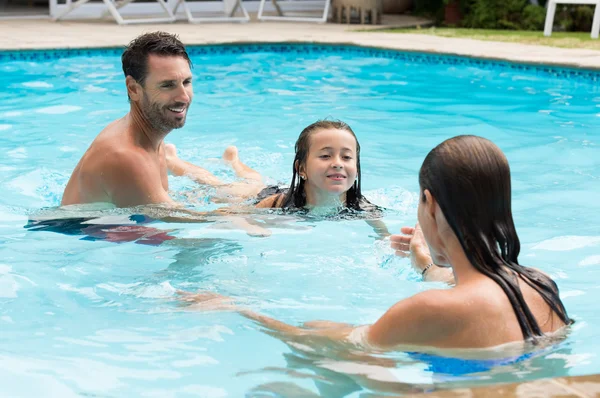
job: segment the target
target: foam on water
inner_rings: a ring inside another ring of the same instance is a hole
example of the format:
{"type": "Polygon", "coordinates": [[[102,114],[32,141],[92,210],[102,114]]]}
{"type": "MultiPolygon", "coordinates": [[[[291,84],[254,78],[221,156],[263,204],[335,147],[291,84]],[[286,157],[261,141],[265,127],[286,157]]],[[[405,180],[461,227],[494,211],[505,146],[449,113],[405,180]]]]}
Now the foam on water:
{"type": "Polygon", "coordinates": [[[31,88],[51,88],[54,86],[51,84],[46,82],[40,81],[33,81],[29,82],[26,82],[22,83],[23,86],[31,88]]]}
{"type": "Polygon", "coordinates": [[[54,115],[63,114],[69,113],[81,110],[82,108],[78,106],[60,105],[55,106],[42,108],[36,110],[37,113],[54,115]]]}

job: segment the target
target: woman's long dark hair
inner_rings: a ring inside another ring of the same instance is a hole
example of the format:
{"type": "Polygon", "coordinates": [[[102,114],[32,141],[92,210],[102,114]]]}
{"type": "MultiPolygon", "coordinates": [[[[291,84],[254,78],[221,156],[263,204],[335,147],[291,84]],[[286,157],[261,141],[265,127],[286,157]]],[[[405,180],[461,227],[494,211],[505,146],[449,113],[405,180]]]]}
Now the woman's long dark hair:
{"type": "Polygon", "coordinates": [[[356,139],[356,148],[357,178],[353,185],[346,193],[346,200],[345,207],[356,210],[361,210],[361,202],[365,201],[361,192],[360,146],[355,134],[348,124],[341,121],[320,120],[304,128],[295,144],[295,158],[293,164],[293,171],[292,180],[288,191],[283,199],[281,206],[283,208],[303,208],[306,204],[306,197],[305,193],[304,180],[298,177],[298,170],[301,166],[305,165],[310,147],[310,140],[312,135],[319,130],[334,129],[343,130],[349,132],[356,139]]]}
{"type": "Polygon", "coordinates": [[[519,277],[528,285],[536,291],[565,324],[572,324],[561,301],[556,283],[546,275],[536,270],[519,265],[518,260],[520,249],[520,243],[513,220],[511,206],[511,182],[510,171],[507,159],[498,147],[489,140],[480,137],[464,135],[455,137],[445,141],[432,150],[425,159],[419,173],[420,191],[429,190],[439,205],[448,223],[457,237],[470,262],[476,269],[496,282],[506,294],[515,313],[525,339],[529,339],[544,335],[523,296],[518,283],[519,277]]]}

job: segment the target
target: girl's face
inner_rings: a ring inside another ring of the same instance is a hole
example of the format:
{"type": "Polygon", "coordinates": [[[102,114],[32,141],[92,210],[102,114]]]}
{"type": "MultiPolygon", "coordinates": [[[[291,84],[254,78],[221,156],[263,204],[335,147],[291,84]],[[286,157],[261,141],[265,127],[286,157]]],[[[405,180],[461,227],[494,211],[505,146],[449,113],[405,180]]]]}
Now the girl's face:
{"type": "Polygon", "coordinates": [[[310,146],[305,164],[299,167],[299,175],[305,179],[305,189],[319,196],[341,195],[346,193],[353,185],[357,177],[357,147],[355,137],[347,131],[336,129],[322,129],[313,133],[310,138],[310,146]]]}

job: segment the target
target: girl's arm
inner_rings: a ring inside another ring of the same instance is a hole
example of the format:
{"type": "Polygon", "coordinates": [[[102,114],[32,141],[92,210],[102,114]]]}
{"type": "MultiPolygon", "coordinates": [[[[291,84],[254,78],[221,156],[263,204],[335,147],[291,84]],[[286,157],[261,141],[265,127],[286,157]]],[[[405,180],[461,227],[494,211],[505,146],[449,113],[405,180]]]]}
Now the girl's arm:
{"type": "Polygon", "coordinates": [[[369,219],[365,220],[368,225],[372,227],[373,231],[378,235],[378,239],[383,239],[391,235],[386,225],[383,221],[378,219],[374,220],[370,220],[369,219]]]}
{"type": "Polygon", "coordinates": [[[283,200],[283,195],[281,194],[275,194],[264,199],[255,206],[257,208],[280,208],[283,200]]]}

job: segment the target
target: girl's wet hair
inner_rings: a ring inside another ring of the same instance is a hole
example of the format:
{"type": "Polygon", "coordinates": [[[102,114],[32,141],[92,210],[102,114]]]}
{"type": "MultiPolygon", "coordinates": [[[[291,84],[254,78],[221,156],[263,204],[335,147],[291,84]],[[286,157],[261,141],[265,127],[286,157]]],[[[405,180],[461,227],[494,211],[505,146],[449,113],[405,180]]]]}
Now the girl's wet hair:
{"type": "Polygon", "coordinates": [[[304,187],[304,180],[298,177],[298,169],[305,164],[309,153],[311,136],[316,132],[320,130],[334,129],[346,131],[352,135],[356,142],[357,178],[353,185],[346,193],[346,200],[345,207],[355,210],[361,211],[361,203],[366,201],[363,197],[361,191],[360,147],[360,146],[355,134],[347,123],[337,120],[320,120],[304,128],[295,144],[295,158],[293,164],[293,175],[289,190],[283,199],[281,206],[283,208],[303,208],[306,204],[306,199],[304,187]]]}
{"type": "MultiPolygon", "coordinates": [[[[470,262],[476,269],[496,282],[506,294],[516,315],[525,340],[544,335],[541,329],[523,296],[518,283],[519,277],[528,285],[536,291],[565,324],[572,324],[559,297],[558,287],[554,281],[539,271],[519,265],[518,260],[520,249],[520,243],[513,220],[511,206],[511,183],[510,170],[507,159],[499,148],[489,140],[480,137],[464,135],[452,138],[441,143],[428,154],[421,167],[419,177],[421,192],[428,189],[439,205],[448,223],[457,237],[470,262]]],[[[427,200],[423,193],[421,201],[427,200]]]]}

